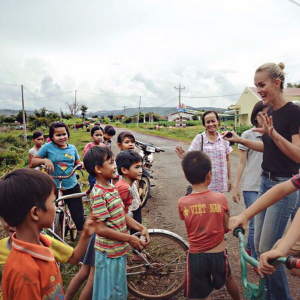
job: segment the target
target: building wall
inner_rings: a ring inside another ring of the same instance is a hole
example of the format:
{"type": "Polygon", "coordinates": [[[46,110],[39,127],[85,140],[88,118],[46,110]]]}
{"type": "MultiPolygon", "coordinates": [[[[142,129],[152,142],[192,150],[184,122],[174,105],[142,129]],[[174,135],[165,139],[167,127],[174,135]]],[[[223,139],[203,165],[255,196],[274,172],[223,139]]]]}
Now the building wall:
{"type": "MultiPolygon", "coordinates": [[[[253,107],[260,99],[257,94],[252,91],[249,87],[246,87],[236,104],[229,107],[229,109],[235,110],[235,126],[247,125],[251,125],[251,121],[250,119],[253,107]]],[[[286,100],[291,101],[300,100],[300,92],[299,95],[292,95],[294,96],[284,94],[284,96],[286,100]]]]}
{"type": "MultiPolygon", "coordinates": [[[[179,117],[179,113],[177,113],[175,114],[169,115],[168,117],[168,121],[175,121],[177,117],[178,118],[179,117]]],[[[192,116],[194,115],[190,114],[189,114],[181,112],[180,115],[180,116],[185,118],[189,120],[192,120],[192,116]]]]}

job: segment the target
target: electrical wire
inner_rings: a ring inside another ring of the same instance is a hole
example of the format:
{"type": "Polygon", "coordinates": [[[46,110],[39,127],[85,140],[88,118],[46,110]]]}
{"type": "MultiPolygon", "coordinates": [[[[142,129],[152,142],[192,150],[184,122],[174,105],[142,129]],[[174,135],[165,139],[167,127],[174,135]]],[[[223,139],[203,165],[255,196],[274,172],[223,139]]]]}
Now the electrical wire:
{"type": "Polygon", "coordinates": [[[230,94],[225,95],[211,96],[180,96],[183,98],[214,98],[223,97],[234,96],[238,95],[247,94],[251,92],[242,92],[244,93],[230,94]]]}
{"type": "Polygon", "coordinates": [[[75,91],[66,91],[68,92],[64,92],[57,94],[50,95],[42,97],[33,98],[25,99],[28,100],[35,100],[47,98],[61,95],[69,93],[73,93],[75,91]]]}
{"type": "Polygon", "coordinates": [[[38,97],[32,93],[24,86],[23,86],[26,91],[30,93],[33,97],[38,97]]]}
{"type": "Polygon", "coordinates": [[[77,90],[77,92],[79,92],[89,94],[96,95],[104,97],[108,97],[121,98],[132,98],[132,96],[122,96],[112,95],[108,95],[96,93],[88,92],[77,90]]]}
{"type": "Polygon", "coordinates": [[[176,97],[169,101],[159,106],[156,107],[161,107],[173,101],[179,97],[177,95],[176,97]]]}
{"type": "Polygon", "coordinates": [[[16,86],[21,87],[21,85],[9,84],[0,82],[0,84],[5,85],[12,86],[16,86]]]}

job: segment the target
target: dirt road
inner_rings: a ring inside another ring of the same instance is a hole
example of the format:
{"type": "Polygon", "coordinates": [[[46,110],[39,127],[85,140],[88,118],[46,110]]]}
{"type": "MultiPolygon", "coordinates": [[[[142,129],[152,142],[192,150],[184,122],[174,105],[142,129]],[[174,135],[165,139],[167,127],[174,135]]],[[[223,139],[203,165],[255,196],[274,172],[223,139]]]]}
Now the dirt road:
{"type": "MultiPolygon", "coordinates": [[[[179,219],[177,209],[177,202],[180,197],[184,195],[188,184],[184,177],[180,164],[180,160],[174,151],[175,148],[178,144],[187,150],[189,144],[172,140],[134,132],[136,140],[153,143],[155,146],[163,148],[166,152],[155,154],[154,159],[153,170],[154,170],[152,183],[156,186],[150,189],[152,197],[148,202],[147,206],[143,210],[144,219],[148,228],[160,228],[169,230],[178,234],[186,239],[184,223],[179,219]]],[[[244,295],[244,290],[241,283],[238,242],[231,234],[227,234],[227,238],[226,243],[229,254],[231,269],[236,279],[243,297],[244,295]]],[[[287,271],[288,278],[292,295],[295,300],[300,300],[300,290],[297,286],[298,279],[290,275],[289,271],[287,271]]],[[[244,208],[243,200],[238,204],[234,203],[230,193],[226,193],[232,216],[239,214],[244,208]]],[[[213,300],[230,299],[230,297],[225,289],[221,289],[220,291],[216,291],[213,295],[213,300]]],[[[232,173],[232,178],[234,179],[238,160],[238,156],[232,154],[230,158],[232,173]]],[[[249,268],[248,275],[251,282],[257,282],[257,276],[253,270],[249,268]]],[[[182,295],[177,295],[174,299],[184,299],[182,295]]],[[[114,153],[119,153],[114,144],[113,149],[114,153]]],[[[117,128],[117,132],[122,131],[117,128]]]]}

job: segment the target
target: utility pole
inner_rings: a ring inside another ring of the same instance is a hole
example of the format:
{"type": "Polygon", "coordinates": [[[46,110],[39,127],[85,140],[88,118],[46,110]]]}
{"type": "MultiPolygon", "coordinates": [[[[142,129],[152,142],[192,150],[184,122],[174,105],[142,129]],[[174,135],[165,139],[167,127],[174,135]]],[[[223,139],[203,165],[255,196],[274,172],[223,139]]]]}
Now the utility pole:
{"type": "Polygon", "coordinates": [[[60,107],[60,120],[62,123],[62,109],[60,107]]]}
{"type": "Polygon", "coordinates": [[[141,99],[141,95],[140,97],[138,109],[137,120],[137,129],[139,126],[139,119],[140,111],[141,99]]]}
{"type": "Polygon", "coordinates": [[[181,88],[181,84],[179,82],[179,87],[177,88],[178,87],[173,87],[179,91],[179,107],[181,107],[181,90],[185,89],[185,87],[181,88]]]}
{"type": "Polygon", "coordinates": [[[179,91],[179,126],[180,128],[181,114],[181,110],[180,112],[181,106],[181,90],[185,89],[185,87],[181,88],[181,84],[179,82],[179,87],[177,88],[178,87],[173,87],[179,91]]]}
{"type": "Polygon", "coordinates": [[[77,94],[77,90],[75,90],[75,94],[74,109],[74,132],[76,129],[76,114],[77,106],[76,102],[77,94]]]}
{"type": "Polygon", "coordinates": [[[26,122],[25,110],[24,105],[24,100],[23,85],[21,85],[21,89],[22,101],[22,105],[23,121],[23,127],[24,139],[27,143],[27,137],[26,122]]]}
{"type": "Polygon", "coordinates": [[[123,105],[125,106],[122,106],[124,110],[123,116],[124,114],[124,120],[125,118],[125,111],[127,107],[128,106],[123,105]]]}
{"type": "Polygon", "coordinates": [[[293,0],[288,0],[291,2],[299,6],[300,6],[300,3],[297,2],[293,0]]]}

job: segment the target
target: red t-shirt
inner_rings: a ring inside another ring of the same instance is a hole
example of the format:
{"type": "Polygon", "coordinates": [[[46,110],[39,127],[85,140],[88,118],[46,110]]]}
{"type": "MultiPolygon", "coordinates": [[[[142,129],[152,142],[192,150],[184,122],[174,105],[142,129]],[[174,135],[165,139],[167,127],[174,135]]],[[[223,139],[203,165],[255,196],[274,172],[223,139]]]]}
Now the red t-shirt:
{"type": "Polygon", "coordinates": [[[118,190],[118,191],[123,202],[125,207],[125,212],[128,213],[128,209],[132,203],[133,199],[133,191],[131,187],[127,182],[122,179],[117,182],[116,185],[115,185],[118,190]]]}
{"type": "Polygon", "coordinates": [[[178,210],[180,218],[184,220],[187,231],[189,243],[189,252],[192,253],[206,252],[215,247],[223,241],[225,231],[223,223],[225,213],[229,211],[227,200],[224,194],[220,193],[216,193],[209,190],[201,193],[193,193],[187,196],[180,198],[178,202],[178,210]]]}

